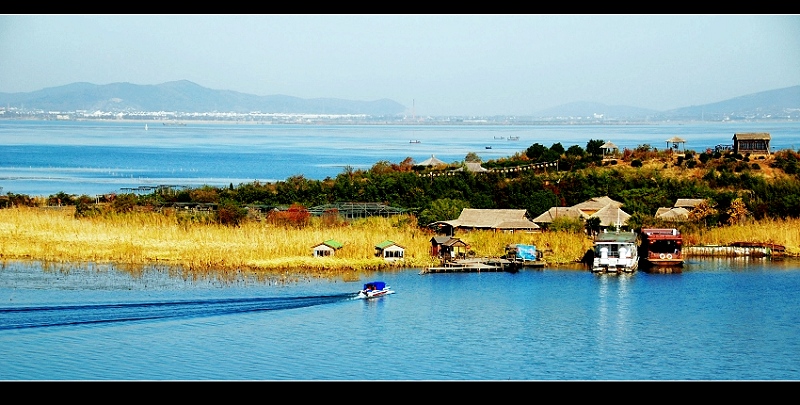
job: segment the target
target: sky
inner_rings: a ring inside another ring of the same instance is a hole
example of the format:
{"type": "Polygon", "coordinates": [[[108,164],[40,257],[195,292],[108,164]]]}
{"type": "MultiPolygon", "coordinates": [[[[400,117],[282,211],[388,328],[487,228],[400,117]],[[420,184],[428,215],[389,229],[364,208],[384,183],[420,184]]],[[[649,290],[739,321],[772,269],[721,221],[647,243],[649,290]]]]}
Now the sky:
{"type": "Polygon", "coordinates": [[[345,14],[179,15],[60,15],[0,14],[0,93],[28,92],[80,82],[103,84],[125,82],[147,86],[185,79],[207,88],[265,96],[281,94],[303,98],[332,98],[367,101],[391,99],[407,107],[407,113],[419,116],[468,116],[527,115],[571,102],[593,102],[651,109],[660,111],[717,102],[754,93],[800,85],[800,15],[602,15],[394,14],[352,15],[345,14]]]}

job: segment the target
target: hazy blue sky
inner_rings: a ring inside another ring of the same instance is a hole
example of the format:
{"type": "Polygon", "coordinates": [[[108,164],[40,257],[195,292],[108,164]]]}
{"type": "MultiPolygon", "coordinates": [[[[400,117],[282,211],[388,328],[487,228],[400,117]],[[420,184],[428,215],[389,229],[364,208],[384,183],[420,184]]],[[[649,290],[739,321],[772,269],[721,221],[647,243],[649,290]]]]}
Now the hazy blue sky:
{"type": "Polygon", "coordinates": [[[663,110],[715,102],[752,93],[800,85],[800,15],[438,15],[0,15],[0,92],[28,92],[77,82],[155,84],[184,79],[212,89],[229,90],[258,95],[282,94],[304,98],[336,98],[356,100],[394,99],[419,115],[523,115],[569,102],[586,101],[663,110]]]}

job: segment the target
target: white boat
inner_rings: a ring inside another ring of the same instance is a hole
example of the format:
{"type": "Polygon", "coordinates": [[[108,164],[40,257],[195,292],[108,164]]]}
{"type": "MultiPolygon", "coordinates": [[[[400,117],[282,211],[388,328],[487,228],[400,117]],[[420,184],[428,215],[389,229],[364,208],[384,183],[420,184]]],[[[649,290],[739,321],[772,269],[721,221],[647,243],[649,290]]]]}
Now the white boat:
{"type": "Polygon", "coordinates": [[[371,298],[375,298],[396,293],[385,282],[379,281],[375,281],[364,284],[363,289],[358,292],[357,298],[367,299],[371,298]]]}
{"type": "Polygon", "coordinates": [[[637,236],[635,232],[615,231],[613,232],[604,232],[599,234],[595,237],[593,250],[594,256],[592,267],[592,272],[634,272],[638,267],[638,261],[637,236]]]}

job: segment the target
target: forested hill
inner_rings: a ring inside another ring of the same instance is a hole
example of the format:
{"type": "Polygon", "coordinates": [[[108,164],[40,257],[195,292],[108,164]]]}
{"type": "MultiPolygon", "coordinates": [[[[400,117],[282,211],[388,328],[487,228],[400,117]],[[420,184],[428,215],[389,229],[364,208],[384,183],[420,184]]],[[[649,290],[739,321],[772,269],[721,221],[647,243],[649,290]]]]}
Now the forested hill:
{"type": "Polygon", "coordinates": [[[189,81],[182,80],[155,85],[139,85],[128,83],[115,83],[104,85],[97,85],[89,83],[77,83],[26,93],[0,93],[0,105],[7,107],[38,109],[49,111],[78,111],[82,110],[115,112],[120,111],[154,111],[250,113],[254,112],[277,113],[354,114],[362,114],[374,116],[391,116],[403,113],[407,108],[396,101],[385,99],[370,101],[358,101],[329,98],[304,99],[285,95],[275,95],[261,96],[226,90],[215,90],[206,88],[189,81]]]}

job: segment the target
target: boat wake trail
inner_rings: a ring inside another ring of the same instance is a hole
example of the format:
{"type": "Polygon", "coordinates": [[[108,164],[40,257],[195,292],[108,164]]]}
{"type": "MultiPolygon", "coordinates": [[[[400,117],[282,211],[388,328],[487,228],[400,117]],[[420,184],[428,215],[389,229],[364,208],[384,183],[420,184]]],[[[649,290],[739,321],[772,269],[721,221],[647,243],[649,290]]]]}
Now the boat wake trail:
{"type": "Polygon", "coordinates": [[[86,325],[138,321],[204,317],[252,312],[281,310],[308,307],[334,303],[354,299],[354,293],[332,295],[295,297],[250,298],[211,299],[207,300],[177,301],[106,304],[69,305],[61,306],[38,306],[7,308],[0,308],[0,330],[6,330],[64,326],[86,325]]]}

